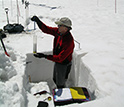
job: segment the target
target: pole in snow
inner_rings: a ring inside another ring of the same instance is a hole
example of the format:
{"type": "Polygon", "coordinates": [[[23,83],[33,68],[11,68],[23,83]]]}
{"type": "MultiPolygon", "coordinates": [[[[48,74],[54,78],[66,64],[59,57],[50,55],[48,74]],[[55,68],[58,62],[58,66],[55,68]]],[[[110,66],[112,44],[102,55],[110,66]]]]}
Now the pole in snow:
{"type": "Polygon", "coordinates": [[[115,0],[115,13],[117,13],[117,1],[115,0]]]}
{"type": "MultiPolygon", "coordinates": [[[[29,2],[25,1],[25,5],[26,13],[26,21],[29,21],[29,2]]],[[[28,29],[28,24],[26,29],[27,31],[28,29]]]]}
{"type": "Polygon", "coordinates": [[[17,21],[19,24],[19,11],[18,0],[16,0],[17,5],[16,3],[17,7],[17,21]]]}
{"type": "Polygon", "coordinates": [[[8,12],[10,10],[7,8],[5,8],[5,10],[7,18],[7,23],[9,24],[8,12]]]}

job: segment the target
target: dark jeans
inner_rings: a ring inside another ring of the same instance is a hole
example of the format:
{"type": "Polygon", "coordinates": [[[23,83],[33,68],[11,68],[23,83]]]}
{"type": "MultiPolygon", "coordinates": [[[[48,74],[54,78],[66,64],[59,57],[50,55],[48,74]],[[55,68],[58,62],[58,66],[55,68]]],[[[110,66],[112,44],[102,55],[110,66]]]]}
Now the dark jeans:
{"type": "Polygon", "coordinates": [[[68,78],[68,76],[70,72],[72,63],[71,62],[65,65],[59,63],[55,63],[54,65],[54,69],[53,78],[54,81],[57,86],[57,88],[64,88],[65,87],[65,83],[68,78]]]}

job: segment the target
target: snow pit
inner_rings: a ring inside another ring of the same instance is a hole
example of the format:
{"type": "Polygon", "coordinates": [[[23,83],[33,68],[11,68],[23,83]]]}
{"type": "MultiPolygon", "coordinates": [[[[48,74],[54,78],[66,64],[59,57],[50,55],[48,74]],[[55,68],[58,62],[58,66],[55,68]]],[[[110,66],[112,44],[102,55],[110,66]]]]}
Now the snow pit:
{"type": "MultiPolygon", "coordinates": [[[[26,89],[31,91],[31,87],[27,84],[29,84],[29,82],[34,83],[39,83],[44,81],[47,82],[48,85],[51,91],[52,91],[53,88],[55,88],[55,85],[52,79],[53,74],[53,70],[54,62],[48,61],[50,60],[35,58],[32,53],[28,53],[30,54],[27,54],[26,64],[25,73],[25,77],[27,82],[23,83],[26,85],[24,85],[26,89]]],[[[90,69],[85,65],[81,59],[81,58],[87,54],[88,53],[83,53],[79,51],[75,51],[73,55],[73,58],[71,72],[69,75],[69,77],[66,84],[66,87],[86,87],[88,90],[92,100],[96,99],[95,98],[95,92],[97,88],[96,82],[91,73],[90,69]]],[[[52,52],[45,52],[45,54],[49,54],[52,52]]]]}

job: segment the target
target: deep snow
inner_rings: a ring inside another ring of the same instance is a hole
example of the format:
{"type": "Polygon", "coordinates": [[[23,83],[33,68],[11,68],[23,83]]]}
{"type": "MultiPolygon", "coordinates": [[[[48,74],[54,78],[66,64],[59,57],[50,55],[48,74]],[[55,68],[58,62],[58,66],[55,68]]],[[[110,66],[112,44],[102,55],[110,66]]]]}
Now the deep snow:
{"type": "MultiPolygon", "coordinates": [[[[85,84],[82,80],[87,72],[83,72],[84,67],[88,68],[90,72],[89,73],[95,80],[97,86],[95,91],[96,99],[92,101],[87,103],[67,105],[66,107],[84,107],[82,106],[89,107],[98,107],[96,106],[105,107],[124,107],[123,97],[124,99],[124,75],[123,71],[124,67],[124,30],[123,32],[124,24],[124,0],[117,0],[117,13],[115,13],[115,0],[73,0],[75,1],[69,0],[37,0],[37,3],[33,0],[29,0],[29,2],[37,4],[44,4],[44,6],[40,6],[32,5],[29,6],[29,17],[36,15],[40,17],[43,22],[50,26],[56,26],[54,21],[61,17],[66,16],[72,19],[73,25],[72,33],[74,37],[80,44],[81,49],[82,50],[78,49],[78,44],[76,43],[75,53],[80,54],[87,53],[79,59],[76,60],[81,66],[77,66],[79,71],[79,78],[76,78],[78,82],[77,85],[82,86],[85,84]],[[51,7],[56,7],[54,9],[51,7]]],[[[4,41],[8,52],[14,52],[14,56],[16,56],[16,61],[12,61],[9,57],[5,56],[2,47],[0,47],[0,107],[33,107],[37,105],[36,100],[40,99],[42,100],[47,97],[47,95],[41,97],[35,98],[32,94],[37,91],[45,89],[49,91],[48,86],[46,82],[34,83],[30,83],[24,88],[26,79],[27,79],[24,74],[25,73],[26,59],[26,53],[33,53],[33,35],[37,35],[38,39],[38,52],[51,51],[52,49],[52,43],[53,37],[50,36],[43,33],[37,28],[37,30],[29,33],[29,34],[24,33],[18,34],[7,34],[7,38],[4,41]]],[[[7,23],[4,8],[7,7],[9,8],[9,18],[11,24],[17,22],[16,13],[16,4],[15,0],[11,4],[11,0],[0,0],[0,29],[7,23]]],[[[25,16],[25,6],[19,2],[20,12],[20,23],[25,25],[26,21],[25,16]]],[[[34,23],[30,21],[28,28],[33,30],[34,23]]],[[[50,103],[50,107],[54,106],[52,101],[48,103],[50,103]]],[[[90,83],[87,84],[90,85],[90,83]]]]}

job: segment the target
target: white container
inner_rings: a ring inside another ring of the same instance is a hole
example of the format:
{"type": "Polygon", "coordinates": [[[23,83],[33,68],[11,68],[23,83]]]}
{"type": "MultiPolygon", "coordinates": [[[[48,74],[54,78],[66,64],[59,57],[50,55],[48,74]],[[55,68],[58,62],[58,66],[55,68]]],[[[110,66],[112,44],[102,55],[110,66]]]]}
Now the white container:
{"type": "Polygon", "coordinates": [[[33,40],[33,53],[37,53],[37,37],[34,33],[33,40]]]}

